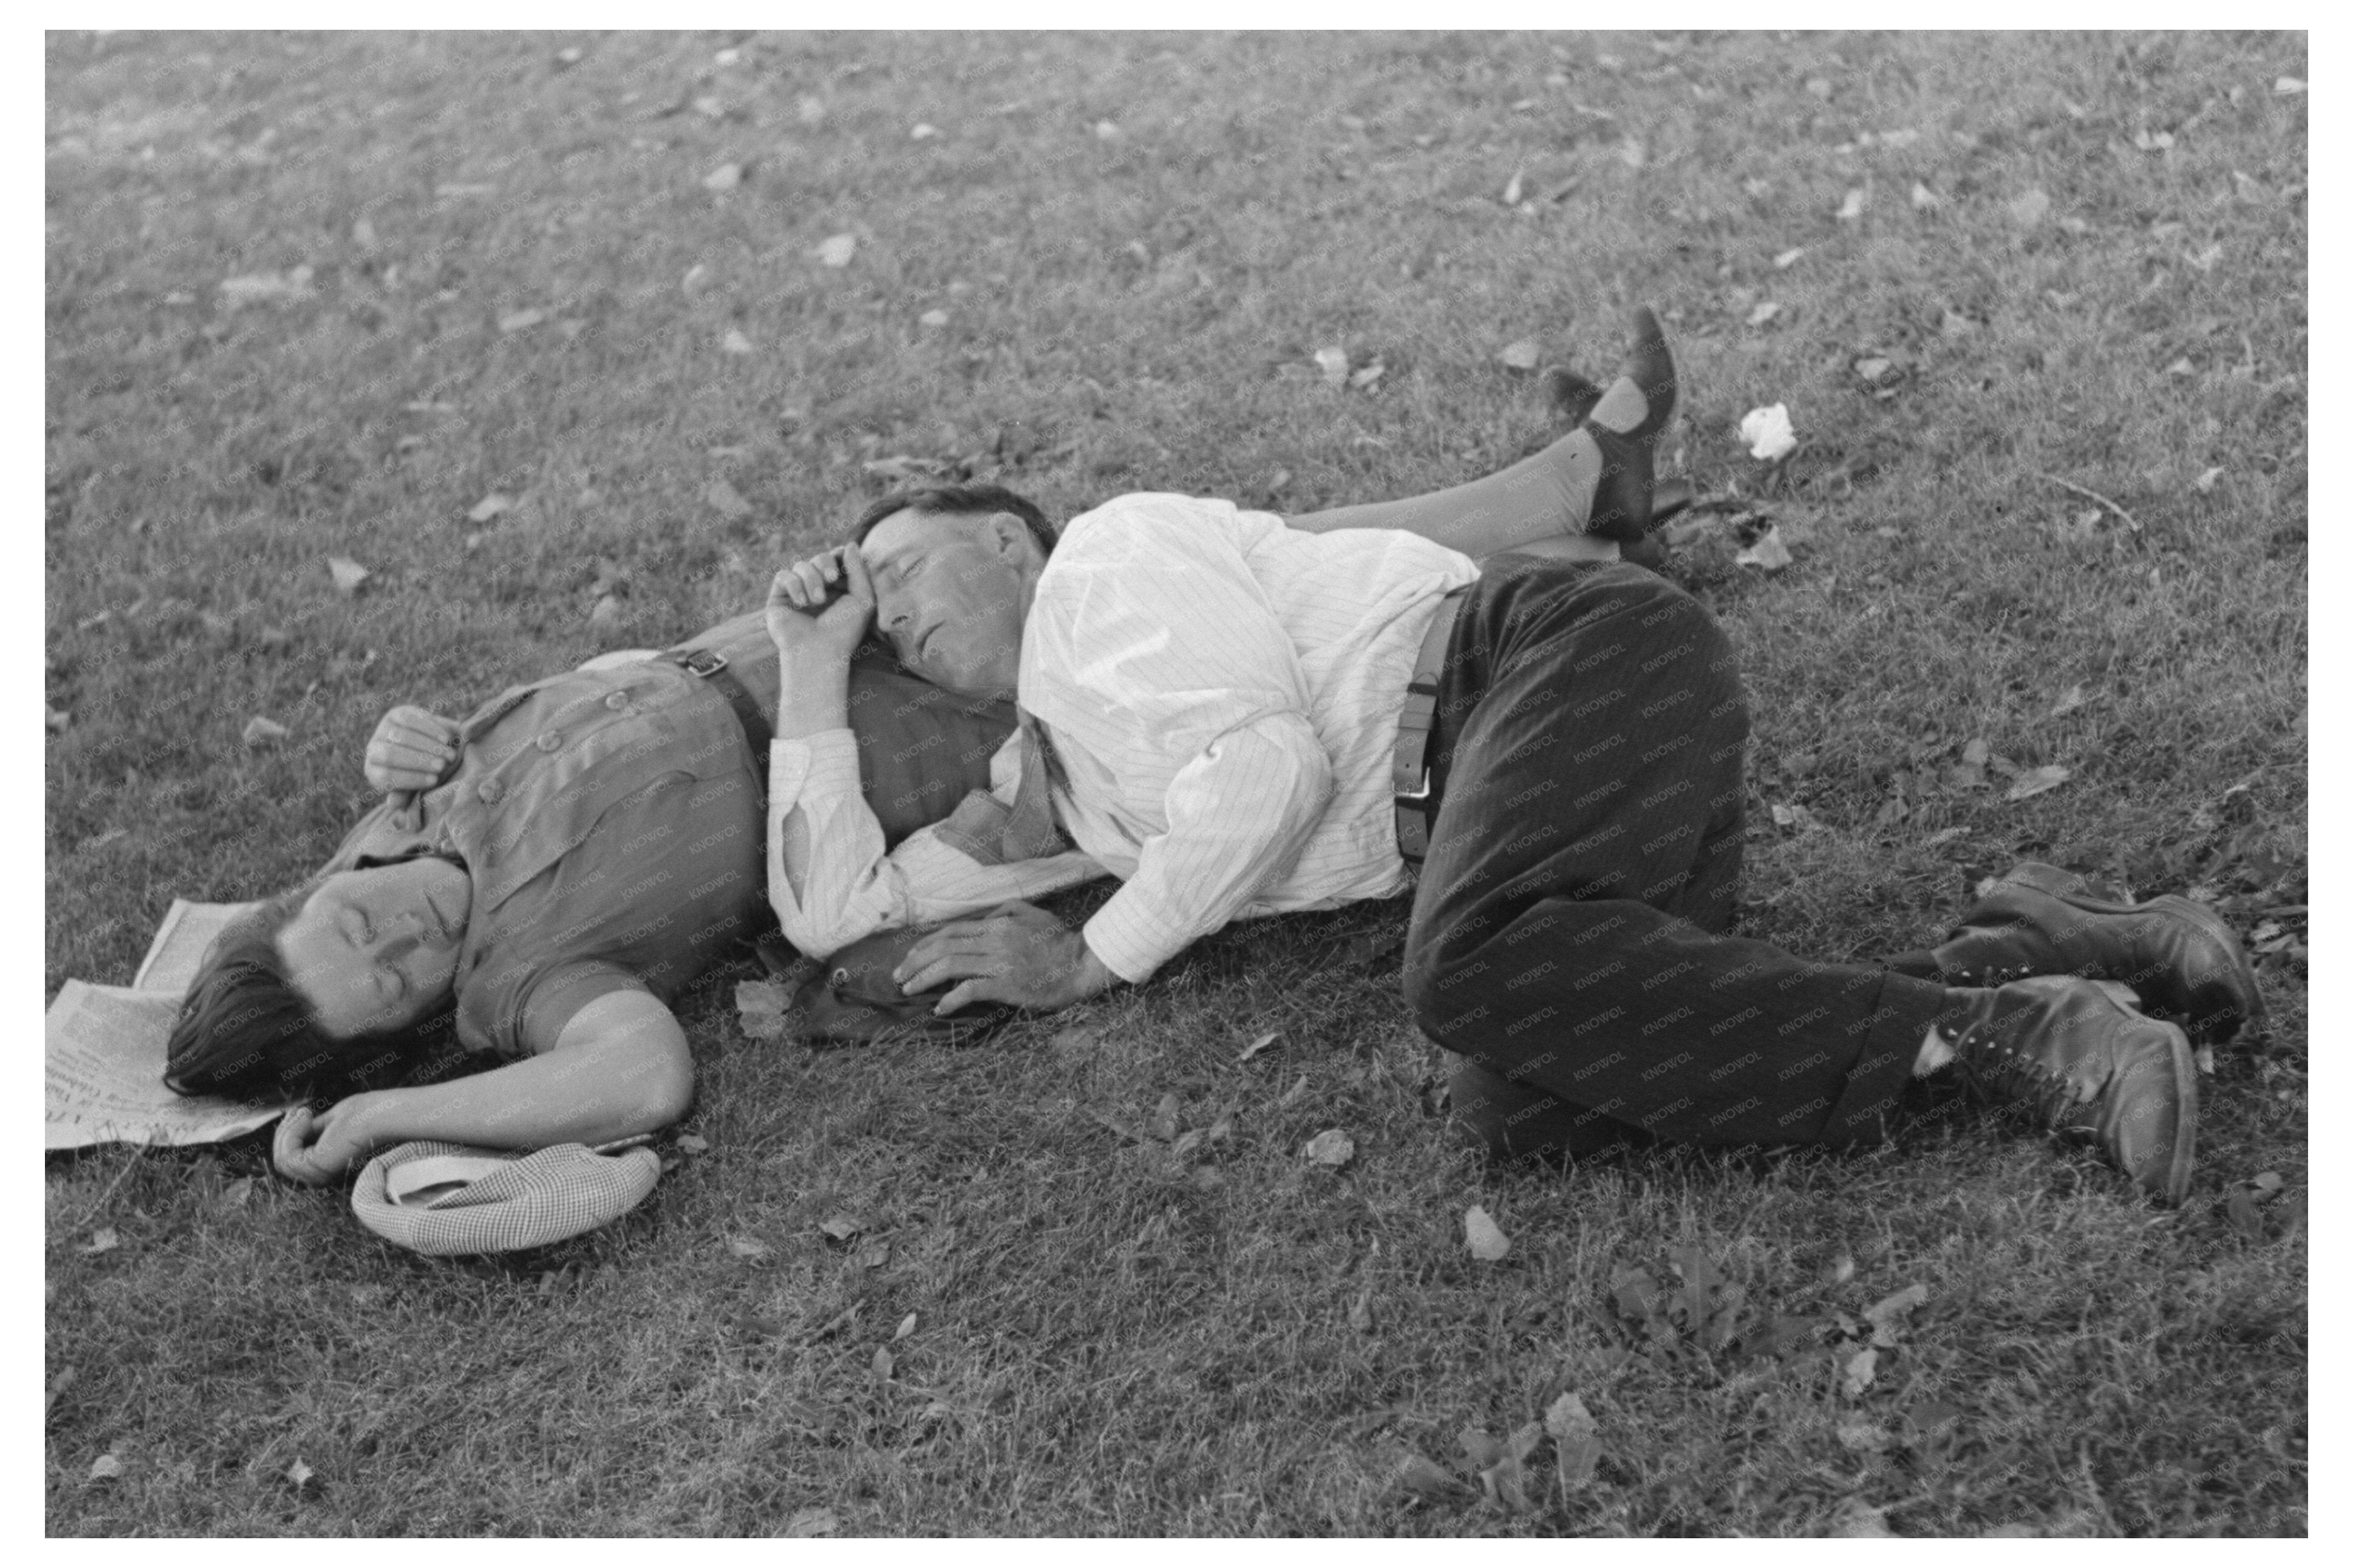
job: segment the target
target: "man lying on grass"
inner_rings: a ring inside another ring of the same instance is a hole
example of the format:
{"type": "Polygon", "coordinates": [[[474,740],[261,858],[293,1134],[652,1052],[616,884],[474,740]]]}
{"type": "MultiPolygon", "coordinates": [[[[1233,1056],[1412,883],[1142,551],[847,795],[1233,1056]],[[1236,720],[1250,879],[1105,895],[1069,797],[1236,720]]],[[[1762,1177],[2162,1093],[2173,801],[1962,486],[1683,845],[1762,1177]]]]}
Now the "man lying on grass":
{"type": "Polygon", "coordinates": [[[1650,512],[1651,452],[1674,405],[1672,365],[1655,319],[1643,310],[1625,371],[1576,433],[1504,476],[1389,510],[1353,509],[1364,529],[1314,533],[1225,502],[1160,494],[1121,497],[1051,533],[1028,503],[920,493],[871,508],[853,546],[780,573],[771,599],[805,613],[772,618],[786,672],[771,783],[771,893],[789,938],[812,953],[952,914],[999,875],[1008,903],[914,942],[893,973],[911,994],[942,988],[940,1013],[984,1001],[1049,1010],[1150,974],[1194,941],[1233,920],[1399,892],[1419,861],[1403,984],[1423,1030],[1454,1055],[1452,1102],[1498,1152],[1585,1151],[1632,1136],[1712,1145],[1856,1144],[1882,1139],[1907,1079],[1952,1063],[1989,1099],[2033,1106],[2051,1125],[2091,1132],[2141,1186],[2178,1202],[2190,1175],[2198,1099],[2189,1040],[2253,1024],[2261,1008],[2252,973],[2226,925],[2187,900],[2102,905],[2042,871],[2014,878],[1943,946],[1873,965],[1817,963],[1727,933],[1741,851],[1747,713],[1729,644],[1706,611],[1671,584],[1628,564],[1502,555],[1487,563],[1382,523],[1453,506],[1485,523],[1547,505],[1597,533],[1638,535],[1650,512]],[[868,816],[843,704],[849,655],[872,618],[911,671],[954,691],[1018,700],[1018,783],[892,850],[868,816]],[[1064,847],[1064,836],[1124,883],[1079,931],[1067,930],[1013,889],[1024,857],[1064,847]],[[2162,1022],[2087,976],[2127,983],[2162,1022]]]}
{"type": "MultiPolygon", "coordinates": [[[[760,763],[778,713],[776,620],[805,620],[782,602],[714,627],[667,655],[621,654],[501,694],[459,724],[416,707],[396,708],[376,729],[364,759],[369,781],[387,793],[314,877],[269,901],[217,939],[186,999],[169,1046],[167,1081],[181,1093],[272,1097],[298,1091],[329,1108],[291,1111],[277,1131],[275,1160],[288,1176],[322,1183],[351,1170],[376,1148],[416,1138],[511,1148],[609,1141],[661,1127],[681,1116],[692,1098],[691,1058],[670,1002],[763,923],[760,763]],[[485,1057],[503,1065],[439,1083],[417,1081],[485,1057]]],[[[908,835],[1008,783],[1014,707],[1001,698],[961,696],[902,674],[885,654],[845,651],[827,670],[826,710],[851,752],[860,821],[878,853],[896,846],[923,870],[938,915],[973,912],[1100,876],[1096,862],[1072,852],[985,868],[967,891],[957,867],[908,835]]],[[[1408,501],[1299,519],[1303,526],[1344,527],[1368,511],[1397,526],[1433,525],[1450,545],[1479,552],[1528,543],[1562,528],[1556,510],[1527,504],[1495,513],[1408,501]]],[[[1546,384],[1557,403],[1589,405],[1594,391],[1558,373],[1546,384]]],[[[1615,554],[1615,545],[1560,539],[1572,553],[1615,554]]]]}

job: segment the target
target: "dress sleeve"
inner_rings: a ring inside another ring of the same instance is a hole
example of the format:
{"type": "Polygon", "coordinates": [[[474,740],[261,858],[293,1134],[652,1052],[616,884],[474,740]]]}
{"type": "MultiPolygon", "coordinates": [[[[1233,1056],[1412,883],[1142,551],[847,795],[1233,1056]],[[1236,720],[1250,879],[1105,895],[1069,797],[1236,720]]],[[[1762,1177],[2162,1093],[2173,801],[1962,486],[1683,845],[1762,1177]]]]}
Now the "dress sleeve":
{"type": "MultiPolygon", "coordinates": [[[[1071,853],[987,866],[940,840],[934,826],[921,829],[886,852],[881,826],[861,795],[855,735],[845,728],[791,741],[772,741],[767,844],[767,892],[787,939],[800,952],[821,959],[875,931],[918,926],[976,913],[1010,900],[1036,899],[1103,875],[1101,868],[1085,855],[1071,853]]],[[[997,796],[1010,805],[1017,778],[1008,769],[993,768],[997,796]]]]}
{"type": "Polygon", "coordinates": [[[587,1004],[609,993],[625,990],[652,992],[642,981],[623,967],[603,961],[583,960],[554,964],[529,982],[522,1004],[519,1032],[524,1055],[534,1056],[553,1050],[566,1023],[587,1004]]]}

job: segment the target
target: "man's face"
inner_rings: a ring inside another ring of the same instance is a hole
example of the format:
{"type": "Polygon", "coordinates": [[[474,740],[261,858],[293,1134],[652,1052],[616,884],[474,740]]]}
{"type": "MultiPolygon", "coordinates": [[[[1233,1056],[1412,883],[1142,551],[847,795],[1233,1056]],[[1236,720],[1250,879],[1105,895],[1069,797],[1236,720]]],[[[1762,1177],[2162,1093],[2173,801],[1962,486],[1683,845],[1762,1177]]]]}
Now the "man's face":
{"type": "Polygon", "coordinates": [[[962,694],[1010,698],[1018,684],[1022,623],[1038,549],[1019,518],[1010,513],[928,515],[909,508],[884,519],[869,532],[860,548],[874,583],[877,628],[889,639],[903,667],[920,678],[962,694]]]}
{"type": "Polygon", "coordinates": [[[441,859],[421,858],[396,864],[334,874],[326,879],[275,938],[290,985],[310,1004],[318,1027],[331,1037],[347,1038],[417,1021],[449,995],[470,906],[471,883],[463,870],[441,859]]]}

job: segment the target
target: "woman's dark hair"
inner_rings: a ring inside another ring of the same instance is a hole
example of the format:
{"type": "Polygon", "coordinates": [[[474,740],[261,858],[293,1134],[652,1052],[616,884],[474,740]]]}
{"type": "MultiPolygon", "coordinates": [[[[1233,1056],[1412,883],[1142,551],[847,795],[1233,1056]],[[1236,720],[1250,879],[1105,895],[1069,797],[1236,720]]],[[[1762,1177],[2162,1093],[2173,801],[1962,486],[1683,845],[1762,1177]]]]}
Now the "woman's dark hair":
{"type": "Polygon", "coordinates": [[[300,912],[320,883],[316,879],[269,900],[224,930],[208,949],[168,1038],[165,1084],[177,1093],[276,1100],[296,1094],[318,1100],[337,1100],[364,1089],[444,1076],[465,1055],[453,1037],[454,1001],[406,1026],[341,1039],[318,1027],[310,1005],[291,985],[276,943],[279,931],[300,912]]]}
{"type": "Polygon", "coordinates": [[[851,543],[860,543],[882,520],[910,508],[926,515],[985,515],[1004,510],[1020,517],[1043,556],[1052,554],[1057,534],[1042,510],[1026,498],[1001,487],[990,484],[929,486],[886,496],[871,504],[861,515],[854,530],[851,543]]]}

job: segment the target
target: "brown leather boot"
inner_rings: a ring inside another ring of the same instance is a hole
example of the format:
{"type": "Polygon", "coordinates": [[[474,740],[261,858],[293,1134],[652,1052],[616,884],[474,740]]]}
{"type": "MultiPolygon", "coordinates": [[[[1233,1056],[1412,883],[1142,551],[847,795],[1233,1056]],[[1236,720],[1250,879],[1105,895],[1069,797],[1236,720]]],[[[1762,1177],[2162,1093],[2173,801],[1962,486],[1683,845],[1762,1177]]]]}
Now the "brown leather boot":
{"type": "Polygon", "coordinates": [[[2198,1044],[2220,1044],[2241,1031],[2259,1032],[2264,1010],[2252,966],[2231,928],[2209,908],[2174,894],[2137,904],[2104,898],[2079,875],[2031,860],[2017,866],[1965,913],[1949,940],[1931,952],[1947,984],[1986,986],[2033,975],[2068,974],[2132,986],[2147,1010],[2179,1023],[2198,1044]]]}
{"type": "Polygon", "coordinates": [[[1989,989],[1958,989],[1935,1026],[1955,1048],[1955,1065],[1970,1086],[1989,1100],[2029,1107],[2053,1129],[2088,1133],[2097,1139],[2110,1158],[2147,1192],[2177,1204],[2187,1194],[2194,1149],[2198,1106],[2197,1076],[2187,1036],[2175,1025],[2151,1020],[2116,999],[2098,982],[2045,975],[1989,989]]]}

